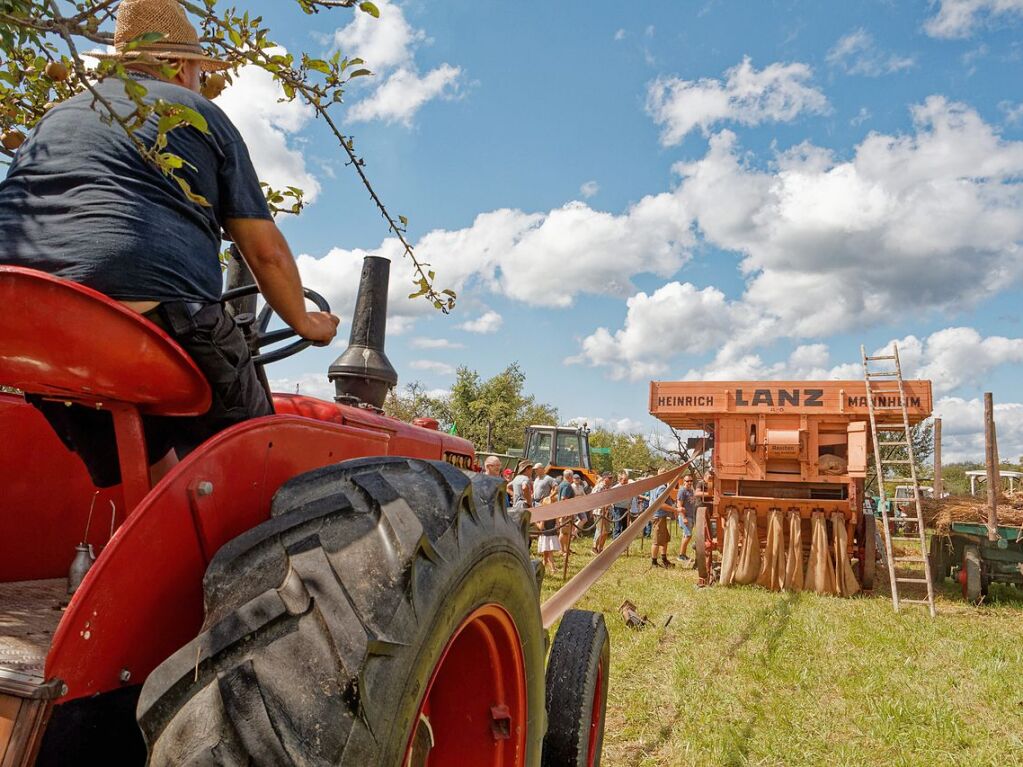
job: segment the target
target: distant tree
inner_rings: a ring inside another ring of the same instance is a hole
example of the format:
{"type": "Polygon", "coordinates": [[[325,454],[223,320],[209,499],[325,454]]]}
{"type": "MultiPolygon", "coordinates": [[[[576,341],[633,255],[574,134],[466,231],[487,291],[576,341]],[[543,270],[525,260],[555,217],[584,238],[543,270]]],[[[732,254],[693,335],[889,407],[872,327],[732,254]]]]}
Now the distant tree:
{"type": "MultiPolygon", "coordinates": [[[[915,462],[915,468],[918,478],[933,477],[933,472],[930,460],[934,452],[934,444],[933,421],[928,420],[919,423],[911,427],[911,439],[915,462]]],[[[895,485],[908,483],[898,477],[908,475],[908,466],[904,464],[897,464],[887,469],[885,479],[886,487],[893,491],[895,485]]],[[[903,446],[880,447],[884,461],[903,460],[908,459],[908,450],[903,446]]],[[[868,468],[865,488],[867,492],[877,493],[876,468],[872,454],[868,461],[868,468]]],[[[890,442],[892,437],[886,437],[890,442]]]]}
{"type": "Polygon", "coordinates": [[[518,363],[512,363],[503,371],[488,379],[483,379],[477,371],[463,366],[457,370],[455,383],[449,395],[443,398],[431,398],[423,392],[421,385],[414,391],[394,396],[389,412],[409,414],[414,403],[421,411],[417,415],[427,415],[438,419],[445,430],[454,427],[457,434],[473,442],[477,449],[492,452],[506,452],[510,449],[523,447],[525,426],[532,424],[557,424],[558,410],[549,404],[537,402],[534,396],[525,393],[525,377],[518,363]]]}
{"type": "Polygon", "coordinates": [[[626,469],[634,470],[644,473],[655,471],[667,463],[663,456],[656,454],[645,438],[639,435],[617,433],[602,429],[597,429],[590,432],[589,441],[591,447],[610,448],[611,454],[593,453],[591,457],[594,469],[599,472],[608,471],[616,472],[626,469]]]}
{"type": "Polygon", "coordinates": [[[391,389],[384,404],[384,410],[387,415],[405,422],[412,422],[415,418],[424,417],[433,418],[441,422],[445,421],[447,417],[446,403],[443,398],[432,397],[427,393],[424,385],[418,381],[414,381],[399,389],[391,389]]]}

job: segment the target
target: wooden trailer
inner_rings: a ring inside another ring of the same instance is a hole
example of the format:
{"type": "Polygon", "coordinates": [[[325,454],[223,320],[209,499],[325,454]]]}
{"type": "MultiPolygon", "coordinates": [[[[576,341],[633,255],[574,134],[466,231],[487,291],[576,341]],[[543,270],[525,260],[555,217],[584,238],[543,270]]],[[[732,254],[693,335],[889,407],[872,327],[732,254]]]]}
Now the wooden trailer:
{"type": "MultiPolygon", "coordinates": [[[[651,382],[649,412],[674,429],[702,431],[712,447],[713,478],[705,505],[700,507],[694,532],[698,570],[707,583],[715,578],[715,554],[734,555],[725,549],[732,516],[747,524],[733,539],[747,560],[761,561],[760,552],[746,544],[755,517],[758,547],[764,549],[759,582],[774,588],[782,582],[764,569],[769,561],[781,558],[794,588],[802,584],[807,551],[823,558],[823,553],[812,551],[826,528],[829,561],[836,572],[855,560],[858,566],[856,589],[873,587],[874,545],[873,516],[862,514],[870,437],[866,389],[864,381],[727,381],[719,382],[651,382]],[[803,548],[796,563],[790,547],[803,548]],[[776,538],[787,536],[788,546],[776,538]],[[844,535],[834,528],[844,525],[844,535]]],[[[932,392],[929,380],[904,381],[911,424],[929,417],[932,407],[932,392]]],[[[877,395],[875,408],[899,407],[898,395],[877,395]]]]}

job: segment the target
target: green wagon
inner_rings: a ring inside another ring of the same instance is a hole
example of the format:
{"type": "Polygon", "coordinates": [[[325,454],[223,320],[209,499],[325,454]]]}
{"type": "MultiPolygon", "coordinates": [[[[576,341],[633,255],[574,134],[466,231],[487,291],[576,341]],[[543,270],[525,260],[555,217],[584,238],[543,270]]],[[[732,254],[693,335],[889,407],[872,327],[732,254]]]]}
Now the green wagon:
{"type": "Polygon", "coordinates": [[[979,602],[987,596],[990,583],[1007,583],[1023,585],[1023,528],[1002,526],[996,528],[999,537],[993,541],[988,538],[988,527],[982,523],[953,522],[948,534],[936,534],[931,538],[930,549],[931,571],[935,578],[955,577],[962,585],[964,598],[971,602],[979,602]]]}

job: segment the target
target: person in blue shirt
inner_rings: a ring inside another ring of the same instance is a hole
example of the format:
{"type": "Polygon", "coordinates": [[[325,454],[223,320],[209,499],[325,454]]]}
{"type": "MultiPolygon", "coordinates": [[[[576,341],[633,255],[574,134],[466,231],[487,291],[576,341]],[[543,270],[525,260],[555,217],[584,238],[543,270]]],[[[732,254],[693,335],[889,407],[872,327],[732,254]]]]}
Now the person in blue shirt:
{"type": "Polygon", "coordinates": [[[692,536],[692,532],[695,526],[696,514],[699,498],[703,496],[703,492],[694,490],[693,476],[686,476],[678,493],[677,500],[678,523],[682,533],[682,538],[678,556],[679,562],[689,562],[687,552],[692,536]]]}
{"type": "MultiPolygon", "coordinates": [[[[559,517],[560,533],[559,537],[562,551],[566,557],[571,553],[570,545],[575,533],[574,516],[559,517]]],[[[576,494],[574,486],[575,476],[573,470],[567,469],[563,471],[562,480],[557,488],[558,502],[574,498],[576,494]]]]}

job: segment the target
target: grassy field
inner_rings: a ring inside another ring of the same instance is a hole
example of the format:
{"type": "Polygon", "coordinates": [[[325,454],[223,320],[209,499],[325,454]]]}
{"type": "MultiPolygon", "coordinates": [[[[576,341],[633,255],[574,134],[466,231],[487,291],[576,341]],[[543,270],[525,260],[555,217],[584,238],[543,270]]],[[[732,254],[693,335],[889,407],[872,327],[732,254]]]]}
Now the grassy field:
{"type": "MultiPolygon", "coordinates": [[[[634,542],[631,557],[622,557],[577,606],[604,612],[612,642],[611,676],[603,764],[609,767],[680,767],[684,765],[905,765],[1023,765],[1023,592],[992,585],[990,604],[980,608],[966,606],[958,596],[958,585],[947,580],[936,620],[916,606],[896,615],[885,589],[872,596],[841,599],[808,594],[777,594],[753,587],[697,588],[695,571],[680,566],[670,571],[653,568],[634,542]],[[653,624],[641,630],[627,629],[616,609],[628,597],[653,624]]],[[[589,560],[589,553],[572,554],[570,576],[589,560]]],[[[560,574],[544,581],[545,598],[561,586],[560,574]]],[[[575,544],[575,552],[588,551],[588,539],[575,544]]]]}

